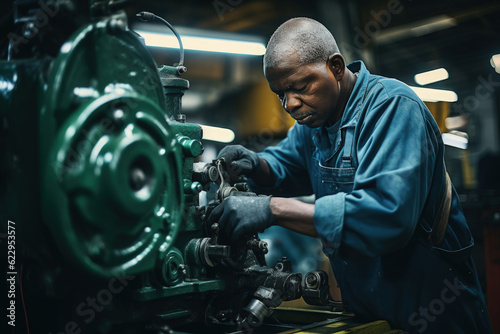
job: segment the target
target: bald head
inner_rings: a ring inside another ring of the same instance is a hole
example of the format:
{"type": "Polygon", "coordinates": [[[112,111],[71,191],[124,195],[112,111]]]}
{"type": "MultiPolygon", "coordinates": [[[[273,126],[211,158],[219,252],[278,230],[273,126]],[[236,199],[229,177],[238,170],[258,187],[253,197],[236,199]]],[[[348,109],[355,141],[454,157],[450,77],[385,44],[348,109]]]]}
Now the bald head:
{"type": "Polygon", "coordinates": [[[269,41],[267,47],[264,57],[264,69],[276,66],[279,62],[294,56],[298,57],[299,65],[311,64],[318,62],[326,62],[329,56],[335,53],[339,53],[339,49],[333,36],[324,25],[314,20],[309,18],[293,18],[284,23],[274,32],[269,41]]]}

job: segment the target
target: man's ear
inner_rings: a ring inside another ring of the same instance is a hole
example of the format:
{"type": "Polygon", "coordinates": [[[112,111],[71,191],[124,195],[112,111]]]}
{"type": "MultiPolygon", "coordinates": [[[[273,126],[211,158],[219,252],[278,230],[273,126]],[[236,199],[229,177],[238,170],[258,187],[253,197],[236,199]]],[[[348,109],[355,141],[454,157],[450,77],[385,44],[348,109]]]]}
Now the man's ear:
{"type": "Polygon", "coordinates": [[[330,70],[335,77],[337,81],[341,81],[343,79],[345,72],[345,61],[342,55],[338,53],[333,53],[335,54],[330,55],[327,61],[327,66],[329,71],[330,70]]]}

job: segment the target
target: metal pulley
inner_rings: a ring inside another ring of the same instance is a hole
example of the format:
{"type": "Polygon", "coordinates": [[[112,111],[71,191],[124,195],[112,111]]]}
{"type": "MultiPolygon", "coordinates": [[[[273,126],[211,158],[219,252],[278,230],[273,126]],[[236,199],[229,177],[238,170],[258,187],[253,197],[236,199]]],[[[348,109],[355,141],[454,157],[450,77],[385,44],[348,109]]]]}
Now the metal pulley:
{"type": "Polygon", "coordinates": [[[50,76],[40,123],[42,162],[42,183],[43,213],[61,253],[74,265],[101,277],[111,277],[117,273],[136,274],[154,269],[160,258],[173,247],[181,219],[181,210],[184,201],[181,165],[182,149],[162,109],[166,102],[155,65],[139,40],[133,33],[124,28],[109,31],[109,22],[98,22],[84,27],[62,46],[50,76]],[[121,59],[113,58],[117,53],[121,59]]]}

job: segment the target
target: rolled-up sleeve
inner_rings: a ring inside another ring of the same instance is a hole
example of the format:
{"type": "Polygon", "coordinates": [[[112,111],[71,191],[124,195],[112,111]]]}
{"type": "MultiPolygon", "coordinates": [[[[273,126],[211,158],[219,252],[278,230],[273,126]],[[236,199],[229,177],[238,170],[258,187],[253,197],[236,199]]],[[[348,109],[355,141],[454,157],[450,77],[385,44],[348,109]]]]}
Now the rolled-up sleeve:
{"type": "Polygon", "coordinates": [[[408,243],[414,232],[429,191],[436,159],[439,132],[423,103],[404,96],[396,96],[387,99],[371,108],[360,121],[357,132],[358,139],[354,148],[359,162],[354,180],[352,193],[341,193],[325,196],[316,200],[314,219],[315,227],[324,244],[327,255],[335,257],[340,250],[343,254],[353,254],[374,257],[397,251],[408,243]]]}
{"type": "Polygon", "coordinates": [[[323,242],[323,251],[328,256],[335,256],[340,245],[344,219],[345,207],[345,201],[346,193],[339,193],[334,195],[325,196],[316,200],[315,203],[314,220],[315,228],[323,242]]]}

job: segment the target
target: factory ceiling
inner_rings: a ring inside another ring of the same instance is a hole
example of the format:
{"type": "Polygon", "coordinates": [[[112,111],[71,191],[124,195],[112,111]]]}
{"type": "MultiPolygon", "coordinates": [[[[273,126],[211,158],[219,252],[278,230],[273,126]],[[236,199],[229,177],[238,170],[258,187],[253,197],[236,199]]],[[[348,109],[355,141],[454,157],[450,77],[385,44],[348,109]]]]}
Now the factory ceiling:
{"type": "MultiPolygon", "coordinates": [[[[496,0],[313,0],[306,1],[290,0],[189,0],[180,1],[156,0],[129,0],[126,9],[131,21],[135,21],[134,14],[144,10],[160,15],[176,27],[186,27],[201,30],[256,36],[266,42],[274,30],[287,19],[299,16],[311,17],[325,24],[334,34],[347,61],[363,59],[371,72],[398,79],[415,86],[413,76],[417,73],[442,67],[449,71],[449,79],[428,85],[427,87],[453,90],[458,94],[459,104],[465,97],[478,95],[478,84],[483,95],[500,85],[500,77],[489,64],[492,55],[500,53],[500,2],[496,0]]],[[[245,86],[245,82],[251,81],[258,77],[262,78],[260,57],[233,58],[214,54],[186,52],[187,76],[191,83],[190,93],[204,93],[205,101],[220,101],[227,94],[231,94],[245,86]],[[234,78],[237,71],[244,79],[234,78]]],[[[177,50],[156,49],[151,51],[159,64],[171,64],[178,56],[177,50]]]]}
{"type": "Polygon", "coordinates": [[[198,0],[178,1],[148,0],[133,3],[131,11],[149,10],[164,17],[174,25],[202,29],[260,36],[266,41],[272,33],[282,22],[291,17],[304,16],[315,18],[332,30],[347,60],[364,59],[372,72],[399,79],[411,85],[416,85],[412,77],[417,73],[445,66],[449,73],[449,79],[428,86],[434,88],[453,89],[461,97],[473,94],[478,82],[495,73],[490,64],[491,55],[500,53],[500,2],[483,0],[444,0],[440,1],[420,0],[378,0],[332,1],[321,0],[299,1],[226,0],[204,1],[198,0]]]}

